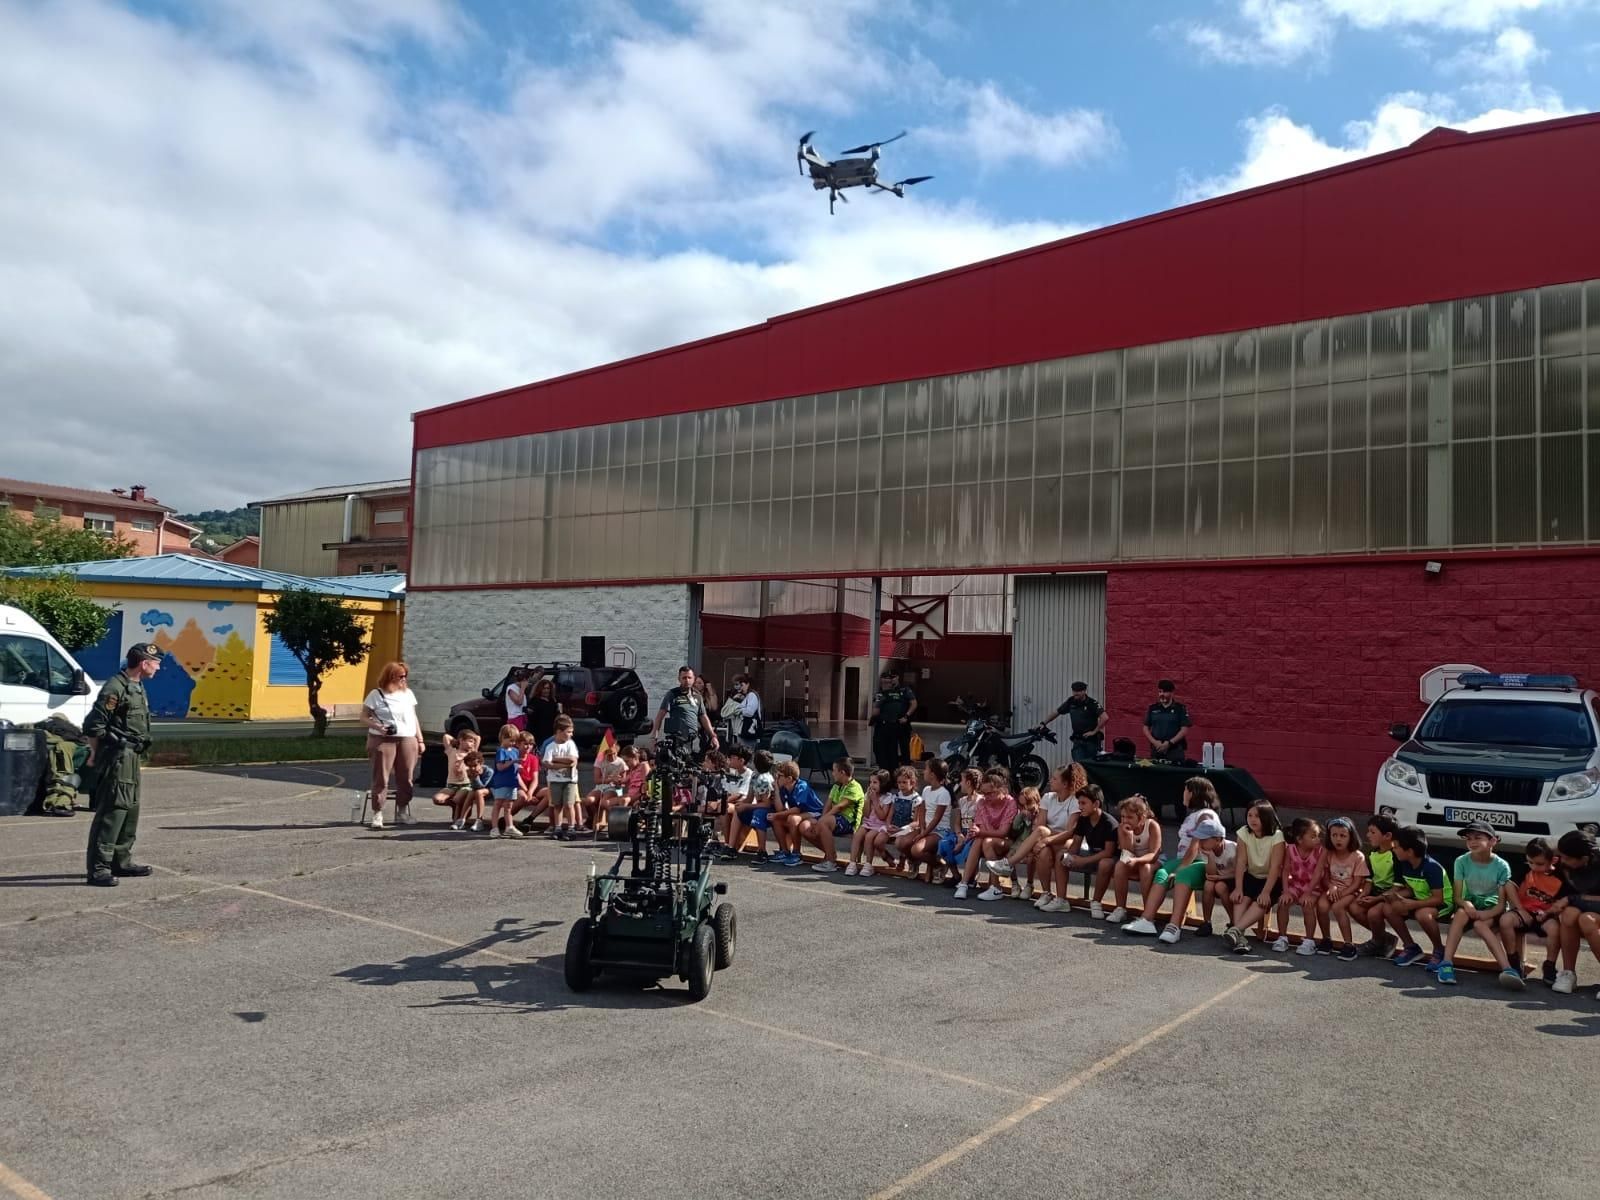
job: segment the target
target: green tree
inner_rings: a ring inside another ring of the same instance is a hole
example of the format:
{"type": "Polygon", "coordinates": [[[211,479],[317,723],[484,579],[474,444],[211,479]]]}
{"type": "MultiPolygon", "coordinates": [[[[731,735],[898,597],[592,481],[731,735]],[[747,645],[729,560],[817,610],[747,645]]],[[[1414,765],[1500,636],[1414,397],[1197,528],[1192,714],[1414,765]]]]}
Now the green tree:
{"type": "Polygon", "coordinates": [[[25,518],[7,509],[0,510],[0,566],[45,566],[128,557],[136,552],[135,544],[117,535],[108,535],[84,528],[67,526],[58,518],[25,518]]]}
{"type": "Polygon", "coordinates": [[[289,589],[279,594],[274,610],[264,618],[266,632],[279,638],[304,668],[307,683],[309,711],[314,724],[313,737],[325,737],[329,714],[320,704],[320,691],[325,674],[341,663],[357,664],[365,659],[368,648],[366,632],[355,610],[338,598],[304,589],[289,589]]]}
{"type": "Polygon", "coordinates": [[[71,574],[54,572],[42,575],[0,576],[0,603],[19,608],[34,618],[67,649],[75,651],[98,643],[106,635],[110,613],[85,595],[71,574]]]}

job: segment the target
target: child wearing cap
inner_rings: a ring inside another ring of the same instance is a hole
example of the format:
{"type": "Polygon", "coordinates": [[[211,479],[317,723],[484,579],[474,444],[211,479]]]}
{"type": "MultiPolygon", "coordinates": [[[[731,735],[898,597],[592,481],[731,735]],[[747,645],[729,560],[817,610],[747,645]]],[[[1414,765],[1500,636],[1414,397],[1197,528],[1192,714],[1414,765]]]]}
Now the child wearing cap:
{"type": "Polygon", "coordinates": [[[1189,839],[1179,859],[1165,861],[1156,872],[1141,916],[1123,927],[1128,934],[1148,936],[1158,934],[1154,920],[1170,886],[1174,898],[1171,919],[1159,933],[1159,940],[1166,944],[1176,943],[1181,935],[1181,928],[1191,896],[1205,887],[1206,855],[1221,855],[1227,838],[1225,828],[1214,812],[1202,811],[1192,826],[1188,821],[1189,839]]]}
{"type": "Polygon", "coordinates": [[[1436,859],[1430,855],[1427,834],[1418,826],[1410,825],[1399,828],[1393,839],[1395,885],[1381,906],[1375,909],[1397,934],[1402,944],[1393,961],[1399,967],[1412,966],[1424,957],[1422,950],[1412,938],[1408,922],[1413,918],[1434,946],[1426,967],[1435,970],[1445,957],[1439,921],[1454,913],[1454,894],[1450,878],[1436,859]]]}
{"type": "Polygon", "coordinates": [[[1567,905],[1568,888],[1564,879],[1555,869],[1553,851],[1545,839],[1536,837],[1530,840],[1524,852],[1528,870],[1520,884],[1507,892],[1507,910],[1500,915],[1499,929],[1511,965],[1526,975],[1530,972],[1523,955],[1526,936],[1542,936],[1547,950],[1541,978],[1547,984],[1555,983],[1560,944],[1560,914],[1567,905]]]}
{"type": "Polygon", "coordinates": [[[1435,973],[1441,985],[1456,984],[1453,959],[1469,924],[1489,949],[1500,968],[1499,982],[1504,987],[1521,990],[1525,987],[1521,972],[1511,967],[1498,930],[1498,919],[1506,909],[1504,895],[1512,880],[1510,865],[1494,852],[1498,839],[1497,831],[1485,822],[1473,822],[1459,831],[1468,850],[1455,859],[1451,871],[1458,908],[1452,918],[1443,957],[1435,973]]]}
{"type": "Polygon", "coordinates": [[[1596,957],[1600,959],[1600,840],[1581,830],[1571,830],[1561,836],[1556,848],[1569,892],[1568,904],[1561,914],[1562,967],[1551,990],[1564,994],[1571,993],[1576,984],[1576,966],[1581,942],[1585,940],[1596,957]]]}

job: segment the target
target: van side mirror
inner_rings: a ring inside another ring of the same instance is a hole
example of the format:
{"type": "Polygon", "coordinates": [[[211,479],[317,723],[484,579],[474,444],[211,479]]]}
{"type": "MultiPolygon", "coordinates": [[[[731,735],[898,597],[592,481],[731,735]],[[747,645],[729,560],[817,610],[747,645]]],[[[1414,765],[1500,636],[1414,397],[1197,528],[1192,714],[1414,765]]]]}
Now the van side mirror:
{"type": "Polygon", "coordinates": [[[90,694],[90,689],[85,672],[80,666],[73,670],[71,678],[71,694],[81,696],[90,694]]]}
{"type": "Polygon", "coordinates": [[[1390,726],[1389,731],[1389,735],[1393,740],[1403,743],[1410,740],[1412,735],[1412,730],[1410,726],[1402,723],[1395,723],[1390,726]]]}

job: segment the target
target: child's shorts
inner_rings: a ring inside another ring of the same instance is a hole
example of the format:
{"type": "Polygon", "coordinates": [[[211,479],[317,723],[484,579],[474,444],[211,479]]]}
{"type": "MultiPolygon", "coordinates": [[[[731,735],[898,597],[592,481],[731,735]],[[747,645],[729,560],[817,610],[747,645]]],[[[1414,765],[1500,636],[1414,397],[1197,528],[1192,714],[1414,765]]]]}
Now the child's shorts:
{"type": "Polygon", "coordinates": [[[835,818],[834,835],[837,837],[849,836],[853,834],[855,827],[853,823],[847,818],[842,815],[836,814],[835,818]]]}
{"type": "Polygon", "coordinates": [[[558,806],[578,803],[580,798],[578,785],[574,780],[564,782],[553,782],[549,783],[550,802],[551,806],[558,806]]]}
{"type": "Polygon", "coordinates": [[[756,830],[767,830],[769,826],[769,820],[771,809],[762,807],[752,809],[747,813],[749,828],[756,830]]]}
{"type": "Polygon", "coordinates": [[[958,852],[956,848],[959,839],[955,833],[947,832],[941,836],[939,847],[939,857],[954,867],[959,868],[963,867],[973,849],[975,842],[969,841],[958,852]]]}
{"type": "Polygon", "coordinates": [[[1600,914],[1600,898],[1581,896],[1575,896],[1570,899],[1569,903],[1580,912],[1596,914],[1600,914]]]}
{"type": "Polygon", "coordinates": [[[1195,891],[1204,887],[1205,879],[1205,859],[1198,858],[1186,865],[1181,865],[1181,858],[1171,858],[1161,863],[1153,877],[1153,884],[1157,886],[1170,886],[1182,884],[1195,891]]]}
{"type": "Polygon", "coordinates": [[[459,783],[455,784],[448,784],[445,789],[449,801],[462,801],[471,799],[474,789],[473,785],[466,783],[459,783]]]}
{"type": "Polygon", "coordinates": [[[496,802],[514,800],[517,794],[518,789],[514,787],[509,788],[501,787],[496,787],[491,789],[491,796],[496,802]]]}
{"type": "Polygon", "coordinates": [[[1521,915],[1513,910],[1507,914],[1515,932],[1521,934],[1531,934],[1535,936],[1543,936],[1545,925],[1559,921],[1558,916],[1547,913],[1530,913],[1531,921],[1525,921],[1521,915]]]}
{"type": "Polygon", "coordinates": [[[887,822],[876,816],[867,816],[864,827],[869,831],[874,832],[882,832],[888,830],[889,826],[887,822]]]}
{"type": "Polygon", "coordinates": [[[1242,889],[1244,897],[1250,900],[1257,901],[1266,907],[1270,907],[1275,901],[1281,885],[1276,885],[1269,893],[1266,888],[1267,880],[1263,877],[1256,876],[1247,872],[1243,878],[1242,889]]]}

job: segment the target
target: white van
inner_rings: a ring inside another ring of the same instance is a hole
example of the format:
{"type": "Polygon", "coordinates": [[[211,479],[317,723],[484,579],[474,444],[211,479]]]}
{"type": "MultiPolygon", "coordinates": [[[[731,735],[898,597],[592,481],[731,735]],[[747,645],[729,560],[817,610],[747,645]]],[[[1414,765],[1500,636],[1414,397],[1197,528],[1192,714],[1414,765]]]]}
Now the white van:
{"type": "Polygon", "coordinates": [[[55,713],[81,727],[87,717],[100,688],[65,650],[35,619],[15,607],[0,605],[0,720],[15,725],[35,724],[55,713]]]}

